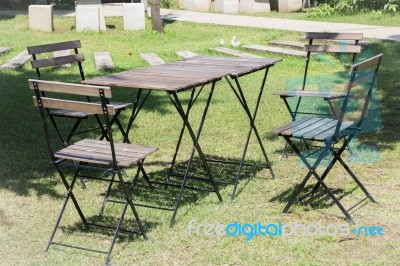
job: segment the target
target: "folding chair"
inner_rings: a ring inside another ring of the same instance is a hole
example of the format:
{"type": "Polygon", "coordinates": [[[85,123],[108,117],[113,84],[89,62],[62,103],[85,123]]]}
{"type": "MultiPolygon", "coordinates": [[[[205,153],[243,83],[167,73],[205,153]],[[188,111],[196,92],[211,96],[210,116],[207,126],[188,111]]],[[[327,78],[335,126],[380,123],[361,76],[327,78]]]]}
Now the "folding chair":
{"type": "Polygon", "coordinates": [[[143,167],[143,162],[147,156],[157,150],[157,148],[145,146],[114,142],[111,127],[110,115],[114,115],[119,111],[112,105],[108,104],[107,98],[111,98],[111,91],[109,87],[94,86],[46,81],[36,80],[29,80],[29,86],[35,93],[33,99],[35,105],[39,107],[40,114],[43,119],[46,139],[53,165],[59,174],[64,185],[67,191],[61,210],[47,245],[46,252],[51,245],[58,245],[106,254],[106,264],[108,262],[117,237],[120,231],[138,234],[143,236],[146,240],[146,234],[131,197],[134,185],[138,177],[140,172],[145,173],[143,167]],[[83,213],[73,192],[73,189],[77,178],[80,174],[82,169],[106,171],[111,177],[111,179],[105,178],[84,176],[87,178],[92,178],[96,180],[101,180],[120,183],[123,191],[124,201],[124,206],[116,225],[112,226],[89,222],[83,213]],[[106,131],[109,141],[96,140],[92,139],[83,139],[58,151],[53,150],[51,134],[50,136],[48,121],[49,113],[46,109],[60,109],[77,112],[83,112],[93,114],[102,115],[106,126],[106,131]],[[67,204],[70,199],[71,199],[75,207],[84,226],[87,230],[92,226],[106,228],[114,230],[114,234],[109,248],[106,252],[62,243],[53,241],[67,204]],[[95,97],[97,96],[101,99],[101,103],[90,103],[83,101],[68,100],[56,98],[51,98],[43,96],[43,92],[49,92],[74,95],[79,95],[95,97]],[[125,229],[121,226],[128,207],[132,210],[134,217],[139,228],[139,232],[125,229]],[[122,172],[124,169],[137,166],[137,171],[132,182],[126,182],[123,177],[122,172]],[[66,170],[65,166],[75,169],[71,183],[67,181],[64,171],[66,170]],[[116,176],[118,180],[114,180],[116,176]]]}
{"type": "MultiPolygon", "coordinates": [[[[41,80],[41,69],[47,67],[58,67],[69,64],[77,63],[78,65],[81,80],[85,80],[84,70],[83,72],[82,62],[85,60],[84,55],[78,52],[78,48],[81,48],[81,44],[79,40],[72,41],[48,44],[27,47],[28,53],[33,57],[32,66],[36,71],[37,78],[41,80]],[[43,57],[43,53],[47,57],[43,58],[38,58],[39,56],[43,57]],[[74,50],[74,54],[70,54],[70,50],[74,50]],[[50,57],[47,56],[51,53],[50,57]]],[[[75,135],[93,130],[100,129],[102,134],[100,139],[107,138],[106,130],[100,121],[98,115],[85,112],[79,112],[68,110],[63,110],[58,110],[48,111],[50,120],[54,127],[64,147],[66,147],[71,138],[75,135]],[[76,119],[76,121],[72,128],[66,137],[64,137],[56,123],[55,117],[60,117],[72,119],[76,119]],[[99,126],[100,127],[78,132],[76,132],[82,120],[86,119],[92,115],[94,116],[99,126]]],[[[131,105],[130,103],[113,102],[109,103],[114,106],[117,111],[111,121],[111,125],[115,122],[124,137],[125,137],[125,132],[118,118],[120,112],[124,110],[131,105]]],[[[92,100],[87,95],[86,99],[89,103],[92,100]]]]}
{"type": "Polygon", "coordinates": [[[351,66],[349,82],[346,83],[346,94],[342,101],[337,119],[331,118],[322,118],[317,116],[311,117],[304,117],[297,119],[292,122],[273,130],[273,133],[284,137],[286,141],[292,148],[309,170],[298,190],[294,192],[291,199],[282,212],[287,212],[297,199],[312,175],[319,181],[313,188],[309,194],[313,195],[321,184],[331,198],[344,214],[349,222],[353,224],[354,222],[348,211],[355,207],[346,210],[334,194],[325,183],[324,180],[334,165],[339,162],[362,190],[367,197],[357,204],[356,206],[368,198],[373,202],[376,202],[341,157],[348,143],[362,130],[362,126],[366,116],[382,55],[381,54],[351,66]],[[323,144],[319,154],[314,162],[300,151],[293,139],[298,139],[308,141],[316,141],[323,144]],[[334,155],[328,159],[328,164],[322,175],[319,175],[316,170],[326,156],[331,153],[334,155]],[[341,142],[341,148],[334,148],[334,144],[341,142]]]}
{"type": "MultiPolygon", "coordinates": [[[[359,41],[363,39],[363,33],[337,33],[315,32],[307,32],[305,38],[310,42],[304,46],[304,51],[307,52],[305,69],[303,79],[301,90],[293,90],[273,93],[278,95],[283,99],[293,122],[299,114],[304,115],[318,115],[324,117],[330,117],[337,118],[333,104],[334,100],[345,97],[346,94],[341,92],[329,92],[306,90],[308,71],[310,61],[312,53],[331,53],[344,55],[348,54],[352,54],[352,63],[354,63],[357,55],[361,52],[361,45],[359,45],[359,41]],[[312,97],[321,99],[327,103],[330,113],[303,111],[301,107],[301,103],[302,97],[312,97]],[[333,41],[340,41],[340,44],[315,44],[314,40],[333,41]],[[290,106],[287,98],[298,97],[297,101],[294,106],[290,106]]],[[[287,143],[281,152],[281,160],[286,156],[287,143]]]]}

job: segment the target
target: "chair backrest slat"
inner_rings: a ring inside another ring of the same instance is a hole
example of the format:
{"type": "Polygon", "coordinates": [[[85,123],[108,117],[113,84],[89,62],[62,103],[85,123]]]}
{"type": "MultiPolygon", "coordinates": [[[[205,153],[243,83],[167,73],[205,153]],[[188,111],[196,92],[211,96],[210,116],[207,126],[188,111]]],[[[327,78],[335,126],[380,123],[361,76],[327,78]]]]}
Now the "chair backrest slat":
{"type": "Polygon", "coordinates": [[[380,62],[383,55],[384,54],[380,54],[378,55],[377,55],[368,59],[356,64],[352,65],[350,69],[350,73],[355,70],[362,70],[370,68],[376,68],[376,67],[380,62]]]}
{"type": "Polygon", "coordinates": [[[361,128],[362,125],[367,113],[371,99],[372,95],[372,91],[375,83],[377,74],[383,54],[380,54],[356,64],[352,65],[350,69],[350,79],[346,86],[347,94],[342,103],[338,119],[338,124],[335,131],[335,136],[339,135],[341,124],[346,122],[342,119],[344,119],[345,115],[349,115],[350,112],[354,114],[359,113],[352,119],[356,118],[356,121],[354,121],[354,126],[361,128]],[[358,105],[357,103],[358,108],[351,107],[351,102],[357,99],[349,99],[354,97],[352,89],[361,86],[364,96],[364,104],[358,105]]]}
{"type": "Polygon", "coordinates": [[[27,48],[28,52],[30,55],[35,54],[51,52],[62,50],[81,48],[81,43],[78,39],[74,41],[70,41],[57,43],[41,45],[33,46],[31,46],[27,48]]]}
{"type": "Polygon", "coordinates": [[[361,52],[361,46],[359,45],[351,45],[345,44],[347,45],[305,45],[304,47],[304,51],[309,52],[319,52],[338,53],[352,53],[352,54],[361,52]]]}
{"type": "MultiPolygon", "coordinates": [[[[66,100],[54,98],[42,97],[41,98],[43,108],[56,109],[63,109],[68,110],[88,113],[93,114],[103,114],[103,109],[101,103],[96,103],[76,101],[66,100]]],[[[109,115],[115,115],[115,108],[111,105],[107,105],[109,115]]],[[[35,106],[38,106],[38,102],[36,96],[33,96],[33,101],[35,106]]]]}
{"type": "Polygon", "coordinates": [[[52,66],[57,66],[72,63],[83,62],[85,59],[83,54],[76,54],[72,55],[58,57],[55,57],[46,59],[42,59],[34,60],[31,63],[33,68],[40,68],[52,66]]]}
{"type": "Polygon", "coordinates": [[[318,32],[307,32],[306,35],[306,39],[321,39],[330,40],[354,40],[354,41],[363,39],[363,34],[361,33],[338,33],[318,32]]]}
{"type": "Polygon", "coordinates": [[[40,91],[61,93],[78,95],[89,96],[99,97],[99,89],[103,89],[105,98],[111,98],[112,96],[110,87],[97,86],[78,84],[58,82],[48,81],[43,80],[29,79],[28,82],[30,89],[34,90],[34,83],[38,84],[40,91]]]}

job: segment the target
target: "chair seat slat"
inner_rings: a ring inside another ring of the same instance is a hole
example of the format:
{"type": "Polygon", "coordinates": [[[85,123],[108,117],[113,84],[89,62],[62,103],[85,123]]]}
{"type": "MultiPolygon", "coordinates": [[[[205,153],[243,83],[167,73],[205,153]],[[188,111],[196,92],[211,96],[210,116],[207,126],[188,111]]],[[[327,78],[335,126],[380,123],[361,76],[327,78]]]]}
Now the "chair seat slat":
{"type": "MultiPolygon", "coordinates": [[[[56,158],[74,160],[84,162],[95,163],[104,165],[108,164],[112,164],[112,159],[111,150],[109,142],[99,140],[85,139],[58,151],[54,154],[56,158]]],[[[143,159],[150,154],[157,150],[157,148],[145,146],[122,143],[115,143],[115,151],[118,164],[123,167],[128,167],[143,159]]]]}

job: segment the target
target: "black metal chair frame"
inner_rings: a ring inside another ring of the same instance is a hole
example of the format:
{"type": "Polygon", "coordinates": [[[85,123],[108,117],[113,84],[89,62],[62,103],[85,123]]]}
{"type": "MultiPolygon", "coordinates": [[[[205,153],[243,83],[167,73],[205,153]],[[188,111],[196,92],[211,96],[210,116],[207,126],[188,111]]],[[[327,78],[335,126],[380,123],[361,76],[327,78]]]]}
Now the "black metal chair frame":
{"type": "Polygon", "coordinates": [[[314,194],[320,185],[324,188],[332,200],[340,209],[351,224],[355,224],[349,213],[349,211],[368,198],[375,203],[376,202],[341,157],[348,144],[361,130],[368,108],[380,63],[383,54],[380,54],[357,64],[352,65],[350,71],[350,77],[349,81],[346,85],[346,95],[341,106],[340,112],[337,119],[329,119],[301,118],[294,121],[273,131],[274,133],[284,137],[286,141],[293,149],[308,169],[308,173],[296,191],[294,191],[290,200],[282,212],[286,213],[298,198],[311,176],[316,177],[317,183],[310,192],[306,196],[314,194]],[[364,199],[348,210],[346,210],[334,194],[325,183],[324,180],[338,161],[366,195],[364,199]],[[368,81],[368,87],[367,94],[359,120],[355,123],[351,123],[343,120],[350,100],[351,90],[355,87],[368,81]],[[309,140],[322,142],[324,145],[321,152],[313,164],[301,152],[297,145],[291,139],[309,140]],[[322,175],[319,175],[316,170],[325,156],[331,153],[334,158],[330,158],[327,166],[322,175]],[[373,71],[369,71],[367,74],[359,76],[357,74],[366,69],[374,67],[373,71]],[[334,145],[341,141],[344,141],[339,148],[334,148],[334,145]]]}
{"type": "MultiPolygon", "coordinates": [[[[47,144],[54,168],[57,170],[67,191],[66,196],[47,245],[46,252],[52,245],[56,245],[105,254],[105,258],[106,264],[109,263],[110,257],[117,238],[120,231],[140,235],[147,239],[146,233],[132,200],[132,194],[140,172],[142,172],[145,179],[149,180],[143,167],[143,163],[146,156],[158,148],[149,147],[153,149],[145,155],[141,154],[133,156],[136,161],[137,169],[136,173],[131,182],[125,181],[122,174],[123,170],[130,166],[121,166],[117,159],[116,150],[116,144],[113,138],[110,116],[118,111],[112,105],[108,104],[107,93],[111,96],[111,92],[109,87],[79,85],[81,88],[91,90],[91,97],[97,91],[102,103],[93,103],[74,101],[68,101],[74,104],[79,104],[82,106],[73,106],[66,110],[85,111],[82,105],[97,108],[95,113],[103,115],[106,128],[106,132],[109,145],[112,159],[104,159],[107,163],[98,163],[98,161],[91,161],[90,156],[82,158],[77,155],[72,155],[74,160],[62,158],[60,155],[71,146],[64,148],[57,152],[53,151],[52,139],[50,134],[48,118],[49,114],[47,109],[54,108],[59,108],[59,106],[52,106],[53,101],[61,101],[58,99],[45,97],[40,89],[45,81],[37,80],[29,80],[29,85],[35,91],[34,102],[38,107],[43,123],[47,144]],[[116,182],[120,184],[123,190],[125,201],[119,201],[125,205],[115,227],[112,226],[88,222],[80,207],[76,198],[73,193],[73,189],[76,182],[77,177],[82,177],[106,181],[111,183],[116,182]],[[85,229],[88,230],[92,226],[114,230],[114,234],[108,251],[104,251],[71,245],[53,241],[68,202],[71,199],[83,223],[85,229]],[[137,224],[140,231],[134,231],[122,228],[122,222],[129,205],[132,211],[137,224]],[[80,173],[82,169],[89,169],[107,172],[112,178],[82,176],[80,173]],[[75,172],[72,180],[69,184],[63,171],[67,167],[74,168],[75,172]],[[114,180],[116,175],[119,180],[114,180]]],[[[85,93],[75,93],[68,88],[69,83],[57,83],[53,82],[54,86],[63,86],[64,91],[56,90],[55,92],[70,94],[77,94],[82,95],[85,93]]]]}
{"type": "MultiPolygon", "coordinates": [[[[336,33],[314,32],[307,32],[305,39],[310,41],[308,43],[304,48],[307,53],[306,58],[306,62],[302,85],[301,91],[305,91],[306,87],[309,65],[312,53],[320,52],[327,53],[348,53],[352,54],[352,65],[355,62],[357,54],[361,52],[361,47],[358,42],[363,39],[363,34],[345,33],[336,33]],[[354,41],[354,44],[349,44],[350,52],[345,51],[347,47],[342,48],[340,45],[313,45],[314,40],[327,40],[354,41]],[[334,49],[329,49],[330,46],[334,49]]],[[[294,94],[290,96],[281,96],[290,115],[293,122],[295,120],[298,114],[311,115],[317,115],[336,118],[337,120],[337,116],[332,101],[345,97],[346,93],[336,93],[334,97],[329,93],[319,92],[318,95],[314,95],[310,97],[317,97],[323,99],[328,105],[330,113],[313,113],[300,111],[301,101],[303,96],[297,96],[294,94]],[[298,97],[294,110],[289,104],[287,100],[288,97],[298,97]]],[[[282,160],[287,154],[286,150],[287,150],[288,143],[286,143],[281,153],[280,159],[282,160]]],[[[304,143],[308,148],[308,145],[305,141],[304,143]]]]}
{"type": "MultiPolygon", "coordinates": [[[[81,48],[81,43],[78,39],[74,41],[70,41],[58,43],[40,45],[27,47],[28,52],[32,57],[32,68],[36,69],[37,79],[41,79],[41,75],[40,68],[59,66],[69,63],[76,63],[78,64],[81,80],[85,80],[85,78],[82,63],[85,59],[84,55],[79,53],[78,48],[81,48]],[[64,50],[70,50],[73,49],[75,54],[71,55],[56,57],[49,59],[39,59],[37,58],[39,54],[47,53],[64,50]]],[[[46,110],[49,114],[50,119],[61,141],[63,146],[66,147],[73,136],[91,131],[101,129],[102,134],[100,139],[108,138],[105,127],[101,122],[98,115],[94,114],[98,127],[78,132],[76,132],[83,119],[87,119],[90,114],[81,112],[79,116],[68,116],[61,114],[53,113],[48,110],[46,110]],[[56,123],[55,117],[60,117],[76,119],[75,123],[66,137],[64,137],[56,123]]],[[[118,108],[116,113],[110,122],[112,126],[115,122],[123,136],[129,141],[128,137],[118,118],[119,114],[127,107],[122,108],[118,108]]],[[[90,96],[86,96],[86,101],[91,102],[90,96]]],[[[43,92],[42,96],[45,97],[45,93],[43,92]]]]}

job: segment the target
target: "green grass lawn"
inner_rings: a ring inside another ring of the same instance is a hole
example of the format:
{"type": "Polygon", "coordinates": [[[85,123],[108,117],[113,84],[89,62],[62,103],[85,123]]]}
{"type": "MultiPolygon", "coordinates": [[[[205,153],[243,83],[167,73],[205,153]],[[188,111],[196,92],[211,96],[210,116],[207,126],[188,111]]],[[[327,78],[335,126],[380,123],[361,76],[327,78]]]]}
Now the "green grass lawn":
{"type": "MultiPolygon", "coordinates": [[[[400,43],[375,41],[375,45],[365,49],[363,56],[381,53],[385,54],[378,78],[378,94],[383,127],[379,132],[362,135],[357,139],[360,144],[376,147],[381,158],[373,163],[350,163],[353,169],[379,203],[368,203],[351,212],[358,226],[381,225],[385,236],[376,237],[356,236],[349,237],[325,236],[306,237],[299,235],[283,239],[276,237],[256,237],[249,242],[243,237],[188,235],[188,222],[195,219],[197,223],[228,224],[237,221],[241,223],[263,223],[345,224],[342,213],[322,194],[313,202],[305,202],[296,205],[289,214],[280,215],[294,186],[302,180],[306,172],[294,155],[283,161],[278,160],[283,140],[270,133],[271,129],[289,121],[289,116],[282,101],[271,93],[286,89],[286,81],[303,76],[304,59],[285,56],[282,62],[271,68],[256,122],[278,178],[272,179],[268,170],[257,170],[246,166],[239,188],[238,200],[230,202],[231,186],[220,187],[224,202],[220,205],[214,193],[186,193],[173,230],[169,229],[170,212],[137,208],[151,240],[123,235],[117,242],[111,260],[114,265],[268,265],[272,264],[299,265],[365,265],[398,264],[400,233],[400,166],[399,162],[400,148],[399,118],[400,108],[400,83],[398,59],[400,43]]],[[[54,246],[48,252],[44,250],[65,194],[64,188],[57,174],[53,172],[48,177],[42,177],[50,161],[38,111],[32,104],[32,93],[27,86],[27,79],[36,77],[29,64],[25,64],[19,71],[0,71],[0,127],[2,132],[0,142],[0,265],[98,265],[103,263],[103,255],[54,246]]],[[[303,33],[176,22],[166,24],[166,34],[160,35],[148,30],[135,32],[123,32],[122,18],[107,18],[107,24],[116,26],[103,33],[77,33],[73,30],[74,18],[55,18],[55,33],[42,33],[28,30],[28,17],[19,16],[0,20],[0,47],[13,47],[12,52],[0,57],[0,64],[32,45],[79,39],[82,43],[86,60],[84,66],[87,78],[99,76],[109,72],[96,72],[93,55],[97,51],[109,51],[116,66],[115,72],[147,66],[139,56],[139,52],[154,52],[167,61],[177,60],[176,50],[190,50],[198,54],[221,55],[207,50],[217,46],[220,39],[229,40],[234,35],[244,44],[260,44],[275,39],[299,40],[303,33]]],[[[161,149],[146,160],[146,168],[151,178],[164,178],[173,154],[181,125],[180,119],[165,94],[155,92],[144,106],[130,134],[130,138],[134,143],[157,146],[161,149]]],[[[249,127],[245,115],[226,82],[221,81],[217,85],[201,139],[202,148],[209,156],[238,159],[249,127]]],[[[55,240],[105,250],[110,242],[111,233],[104,231],[84,232],[72,204],[68,206],[55,240]]],[[[348,208],[358,202],[364,196],[340,167],[333,169],[327,183],[340,195],[347,195],[341,200],[348,208]]],[[[86,215],[91,218],[97,215],[107,184],[96,182],[87,182],[88,189],[84,190],[77,184],[75,193],[86,215]]],[[[135,200],[153,203],[172,203],[176,193],[172,190],[159,190],[150,194],[145,185],[140,184],[134,194],[135,200]]],[[[310,74],[323,75],[345,70],[340,57],[327,57],[316,58],[310,66],[310,74]]],[[[251,107],[255,101],[262,73],[256,73],[242,79],[242,84],[251,107]]],[[[76,67],[68,70],[46,71],[42,77],[60,81],[79,82],[76,67]]],[[[202,93],[191,113],[193,124],[198,122],[208,93],[202,93]]],[[[134,98],[135,91],[123,89],[113,89],[114,100],[129,101],[134,98]]],[[[213,164],[212,169],[216,176],[226,178],[235,173],[235,167],[223,167],[213,164]]],[[[192,145],[186,136],[178,159],[179,165],[183,167],[192,145]]],[[[253,137],[247,159],[254,162],[263,162],[253,137]]],[[[122,206],[108,204],[105,217],[116,217],[122,206]]],[[[129,112],[122,115],[122,122],[127,124],[129,112]]],[[[183,99],[188,99],[189,93],[182,93],[183,99]]],[[[259,54],[268,57],[278,57],[271,54],[259,54]]],[[[88,121],[87,126],[94,125],[96,121],[88,121]]],[[[71,125],[65,124],[61,127],[65,130],[71,125]]]]}

